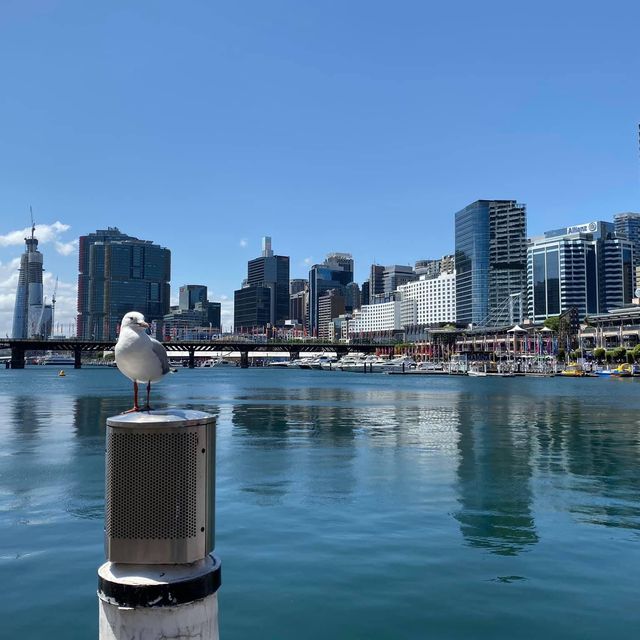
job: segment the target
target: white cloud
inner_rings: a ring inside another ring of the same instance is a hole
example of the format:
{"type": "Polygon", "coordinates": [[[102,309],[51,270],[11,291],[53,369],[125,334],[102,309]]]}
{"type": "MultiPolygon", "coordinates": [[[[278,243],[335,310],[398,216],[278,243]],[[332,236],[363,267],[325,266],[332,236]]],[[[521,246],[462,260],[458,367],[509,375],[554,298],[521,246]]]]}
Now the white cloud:
{"type": "Polygon", "coordinates": [[[239,245],[242,249],[243,248],[247,247],[248,243],[246,239],[244,238],[242,238],[241,240],[240,238],[239,245]]]}
{"type": "MultiPolygon", "coordinates": [[[[59,221],[57,221],[52,224],[36,224],[35,235],[39,242],[44,244],[57,241],[59,236],[70,229],[70,225],[64,224],[59,221]]],[[[31,228],[28,227],[24,229],[11,231],[6,234],[0,236],[0,247],[23,245],[25,238],[31,236],[31,228]]]]}
{"type": "Polygon", "coordinates": [[[312,264],[313,262],[313,261],[312,257],[307,257],[303,260],[303,264],[308,266],[312,264]]]}
{"type": "Polygon", "coordinates": [[[56,250],[60,255],[67,256],[75,252],[77,249],[79,243],[78,238],[69,242],[65,243],[59,241],[55,241],[55,246],[56,250]]]}

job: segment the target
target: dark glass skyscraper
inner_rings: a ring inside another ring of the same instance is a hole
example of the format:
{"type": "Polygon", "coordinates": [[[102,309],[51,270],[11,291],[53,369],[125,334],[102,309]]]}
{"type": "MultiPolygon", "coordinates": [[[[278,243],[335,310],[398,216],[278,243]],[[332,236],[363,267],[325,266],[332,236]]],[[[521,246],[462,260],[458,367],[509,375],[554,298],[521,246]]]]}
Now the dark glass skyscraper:
{"type": "MultiPolygon", "coordinates": [[[[456,315],[457,322],[461,324],[502,325],[510,322],[510,297],[518,293],[523,301],[526,295],[526,206],[511,200],[478,200],[455,214],[456,315]]],[[[520,319],[523,305],[520,304],[516,320],[520,319]]]]}
{"type": "Polygon", "coordinates": [[[328,254],[325,261],[321,264],[314,265],[309,272],[309,329],[311,333],[317,335],[319,322],[319,299],[323,294],[331,289],[335,289],[342,295],[346,295],[346,286],[353,281],[353,274],[354,264],[351,254],[337,253],[328,254]]]}
{"type": "Polygon", "coordinates": [[[288,318],[289,314],[289,288],[290,260],[288,256],[279,256],[274,254],[271,248],[271,238],[265,237],[263,241],[263,248],[261,256],[248,262],[248,274],[245,287],[234,292],[234,326],[236,330],[259,327],[266,327],[267,323],[276,326],[283,326],[288,318]]]}
{"type": "Polygon", "coordinates": [[[144,314],[147,321],[161,320],[169,310],[171,266],[171,254],[169,250],[146,240],[142,240],[122,234],[117,228],[108,228],[79,238],[78,310],[77,327],[77,336],[89,339],[114,339],[117,335],[118,326],[124,314],[130,311],[138,311],[144,314]]]}

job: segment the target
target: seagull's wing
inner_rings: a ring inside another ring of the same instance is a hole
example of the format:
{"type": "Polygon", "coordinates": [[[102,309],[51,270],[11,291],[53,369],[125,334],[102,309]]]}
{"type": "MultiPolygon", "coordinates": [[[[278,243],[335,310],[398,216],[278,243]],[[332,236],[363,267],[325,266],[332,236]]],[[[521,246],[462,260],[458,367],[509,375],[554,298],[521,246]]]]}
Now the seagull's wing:
{"type": "Polygon", "coordinates": [[[169,361],[165,347],[159,342],[153,338],[150,337],[150,340],[154,354],[157,356],[161,363],[162,367],[162,375],[166,374],[170,372],[170,366],[169,361]]]}

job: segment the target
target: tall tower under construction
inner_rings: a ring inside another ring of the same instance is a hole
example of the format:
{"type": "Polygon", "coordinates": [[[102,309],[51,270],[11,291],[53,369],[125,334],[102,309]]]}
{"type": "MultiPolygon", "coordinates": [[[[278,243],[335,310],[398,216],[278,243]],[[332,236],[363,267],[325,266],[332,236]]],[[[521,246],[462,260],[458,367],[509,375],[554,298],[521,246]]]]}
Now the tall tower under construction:
{"type": "Polygon", "coordinates": [[[25,239],[26,247],[21,257],[14,311],[12,337],[19,339],[35,337],[40,335],[41,323],[43,311],[43,255],[38,249],[38,241],[35,236],[35,224],[32,223],[31,236],[25,239]]]}

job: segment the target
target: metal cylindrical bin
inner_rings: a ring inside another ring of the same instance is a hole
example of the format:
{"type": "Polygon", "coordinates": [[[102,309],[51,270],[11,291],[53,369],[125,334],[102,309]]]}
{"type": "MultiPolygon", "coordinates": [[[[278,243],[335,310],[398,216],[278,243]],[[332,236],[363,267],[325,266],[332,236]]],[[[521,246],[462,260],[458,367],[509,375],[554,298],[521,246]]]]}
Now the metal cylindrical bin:
{"type": "Polygon", "coordinates": [[[107,560],[114,563],[149,564],[177,564],[190,563],[203,559],[214,549],[215,515],[215,417],[199,411],[167,409],[145,413],[131,413],[107,419],[106,454],[105,548],[107,560]]]}

